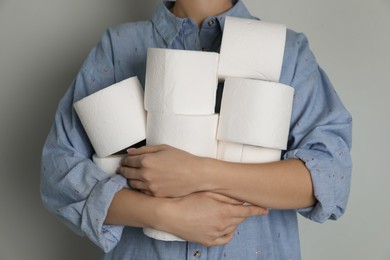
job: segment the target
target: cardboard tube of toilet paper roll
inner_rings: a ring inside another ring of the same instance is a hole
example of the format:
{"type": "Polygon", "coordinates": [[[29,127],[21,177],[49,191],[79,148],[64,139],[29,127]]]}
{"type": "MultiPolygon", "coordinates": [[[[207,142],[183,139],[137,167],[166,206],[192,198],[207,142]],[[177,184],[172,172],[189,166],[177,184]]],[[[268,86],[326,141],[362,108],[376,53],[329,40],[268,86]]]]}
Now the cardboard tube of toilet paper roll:
{"type": "Polygon", "coordinates": [[[143,91],[140,83],[137,77],[132,77],[101,90],[80,100],[73,105],[90,140],[98,157],[102,158],[111,155],[145,139],[146,137],[146,114],[143,103],[143,91]]]}
{"type": "Polygon", "coordinates": [[[280,77],[283,61],[286,37],[286,26],[284,25],[266,22],[257,20],[232,17],[226,17],[220,53],[219,69],[218,73],[220,80],[230,77],[237,77],[257,79],[278,82],[280,77]]]}
{"type": "Polygon", "coordinates": [[[218,123],[218,116],[217,114],[206,116],[188,116],[169,114],[148,113],[147,118],[147,134],[146,141],[148,145],[168,144],[169,145],[185,151],[198,156],[216,158],[217,148],[217,144],[216,135],[218,123]]]}
{"type": "Polygon", "coordinates": [[[126,156],[125,154],[108,156],[108,157],[101,158],[94,154],[92,159],[95,164],[101,169],[109,175],[113,175],[116,174],[116,171],[119,166],[121,161],[124,156],[126,156]]]}
{"type": "Polygon", "coordinates": [[[219,141],[218,144],[218,150],[217,159],[231,162],[248,163],[262,163],[278,161],[281,159],[281,150],[255,146],[241,144],[229,142],[219,141]]]}
{"type": "Polygon", "coordinates": [[[147,66],[145,84],[145,108],[148,112],[159,113],[171,113],[185,115],[209,115],[214,114],[216,91],[218,83],[217,73],[219,54],[210,52],[193,51],[150,48],[147,54],[147,66]]]}
{"type": "Polygon", "coordinates": [[[290,123],[292,108],[294,89],[291,87],[280,83],[257,80],[237,78],[226,78],[222,99],[217,138],[217,140],[263,147],[283,150],[286,149],[290,123]]]}

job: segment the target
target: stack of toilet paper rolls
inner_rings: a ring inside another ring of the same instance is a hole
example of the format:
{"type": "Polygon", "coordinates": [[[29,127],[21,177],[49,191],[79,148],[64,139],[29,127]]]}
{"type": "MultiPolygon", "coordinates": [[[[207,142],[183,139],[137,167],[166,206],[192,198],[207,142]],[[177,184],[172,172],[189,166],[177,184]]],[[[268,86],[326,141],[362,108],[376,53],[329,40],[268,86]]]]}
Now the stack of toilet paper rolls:
{"type": "MultiPolygon", "coordinates": [[[[216,158],[217,154],[217,144],[216,135],[219,115],[215,113],[215,104],[218,81],[217,73],[219,53],[150,48],[147,54],[147,64],[145,86],[145,108],[147,112],[147,122],[146,141],[148,145],[167,144],[198,156],[216,158]]],[[[144,233],[150,237],[166,241],[182,241],[182,239],[168,233],[149,228],[144,228],[144,233]]]]}
{"type": "MultiPolygon", "coordinates": [[[[145,105],[147,112],[147,144],[168,144],[200,156],[215,157],[213,146],[217,148],[217,158],[225,161],[249,163],[260,163],[280,160],[282,150],[286,149],[293,99],[293,88],[279,83],[283,59],[286,34],[286,27],[282,25],[232,17],[226,17],[224,32],[220,55],[212,53],[155,49],[149,49],[147,64],[145,98],[145,105]],[[216,114],[213,116],[216,85],[215,76],[225,83],[217,132],[217,147],[211,137],[215,135],[216,114]]],[[[181,239],[171,234],[144,227],[144,233],[152,238],[168,241],[181,241],[181,239]]]]}
{"type": "Polygon", "coordinates": [[[292,87],[278,83],[281,74],[286,36],[286,27],[283,25],[242,18],[226,17],[225,26],[221,48],[218,74],[220,79],[225,81],[220,113],[220,118],[217,137],[218,141],[218,159],[232,162],[253,163],[260,163],[276,161],[280,160],[282,150],[286,149],[294,91],[292,87]]]}
{"type": "Polygon", "coordinates": [[[215,114],[215,103],[218,80],[217,76],[218,58],[218,53],[178,50],[150,48],[147,54],[147,64],[145,84],[145,108],[147,112],[147,145],[167,144],[199,156],[216,158],[217,150],[216,131],[218,123],[218,114],[215,114]]]}
{"type": "Polygon", "coordinates": [[[74,107],[93,147],[95,151],[92,160],[98,166],[109,175],[114,175],[124,154],[117,154],[117,153],[146,139],[146,112],[144,108],[144,96],[142,87],[137,77],[132,77],[112,85],[88,96],[74,103],[74,107]]]}
{"type": "MultiPolygon", "coordinates": [[[[198,156],[209,157],[232,162],[253,163],[271,162],[280,160],[282,150],[286,149],[292,106],[294,89],[289,86],[278,83],[280,77],[283,60],[286,34],[286,26],[249,19],[226,17],[220,54],[207,52],[149,48],[147,55],[147,64],[145,86],[145,95],[137,78],[133,77],[101,90],[75,103],[74,107],[95,150],[93,161],[109,174],[114,174],[123,155],[115,155],[120,151],[129,147],[145,139],[148,145],[167,144],[198,156]],[[218,80],[225,83],[221,106],[220,115],[214,114],[218,80]]],[[[149,228],[144,228],[144,233],[148,236],[163,241],[184,241],[175,235],[149,228]]]]}

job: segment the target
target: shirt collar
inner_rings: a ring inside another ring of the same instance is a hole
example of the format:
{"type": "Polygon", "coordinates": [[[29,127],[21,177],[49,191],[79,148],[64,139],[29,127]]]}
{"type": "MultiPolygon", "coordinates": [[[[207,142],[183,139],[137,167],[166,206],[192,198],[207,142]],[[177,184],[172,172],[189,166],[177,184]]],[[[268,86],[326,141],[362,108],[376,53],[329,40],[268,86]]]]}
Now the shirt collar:
{"type": "MultiPolygon", "coordinates": [[[[185,19],[177,17],[171,13],[169,9],[173,6],[174,3],[168,1],[164,1],[160,3],[153,17],[152,18],[152,22],[158,32],[162,37],[167,44],[169,46],[182,28],[183,23],[185,19]]],[[[216,17],[220,24],[222,31],[225,23],[225,17],[228,16],[238,17],[252,19],[258,19],[251,15],[241,0],[232,0],[234,6],[228,10],[224,13],[217,16],[216,17]]]]}

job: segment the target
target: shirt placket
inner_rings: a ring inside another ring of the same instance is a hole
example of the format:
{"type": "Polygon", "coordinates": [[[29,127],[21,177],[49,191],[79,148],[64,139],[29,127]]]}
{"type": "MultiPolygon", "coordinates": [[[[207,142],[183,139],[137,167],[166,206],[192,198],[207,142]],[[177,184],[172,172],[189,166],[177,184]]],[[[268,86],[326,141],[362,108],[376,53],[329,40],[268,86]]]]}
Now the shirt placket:
{"type": "Polygon", "coordinates": [[[204,51],[219,52],[222,36],[219,24],[218,19],[217,17],[210,17],[204,21],[199,33],[200,45],[201,50],[204,51]]]}
{"type": "Polygon", "coordinates": [[[199,244],[189,242],[188,245],[187,256],[187,260],[204,260],[208,259],[208,248],[199,244]]]}
{"type": "Polygon", "coordinates": [[[183,24],[182,27],[183,28],[182,33],[184,37],[183,38],[184,45],[186,50],[197,50],[197,51],[201,49],[200,44],[199,35],[199,31],[198,27],[194,23],[189,20],[191,19],[186,19],[183,24]]]}

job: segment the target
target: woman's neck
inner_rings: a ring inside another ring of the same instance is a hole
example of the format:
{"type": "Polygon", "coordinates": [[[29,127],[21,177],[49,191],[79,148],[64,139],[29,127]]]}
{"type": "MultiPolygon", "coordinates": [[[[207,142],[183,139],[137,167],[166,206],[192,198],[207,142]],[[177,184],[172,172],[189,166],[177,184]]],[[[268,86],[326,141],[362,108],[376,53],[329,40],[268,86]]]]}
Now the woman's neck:
{"type": "Polygon", "coordinates": [[[224,12],[233,7],[231,0],[176,0],[175,4],[171,11],[175,15],[180,18],[184,18],[188,17],[193,19],[200,27],[206,18],[220,14],[224,12]]]}

